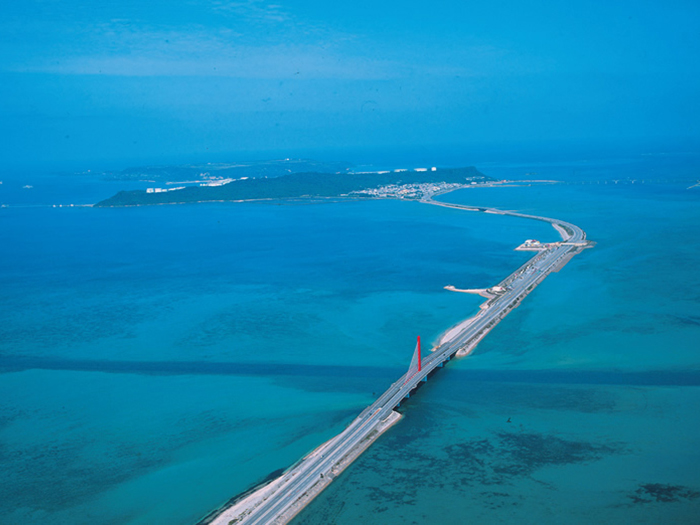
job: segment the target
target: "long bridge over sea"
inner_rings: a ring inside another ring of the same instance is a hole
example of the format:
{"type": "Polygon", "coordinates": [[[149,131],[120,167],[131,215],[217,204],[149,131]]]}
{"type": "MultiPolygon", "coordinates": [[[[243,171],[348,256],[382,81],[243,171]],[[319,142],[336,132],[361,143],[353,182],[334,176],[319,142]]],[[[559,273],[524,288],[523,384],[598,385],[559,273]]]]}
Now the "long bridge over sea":
{"type": "Polygon", "coordinates": [[[549,244],[492,289],[497,291],[481,307],[479,313],[455,327],[437,348],[423,357],[419,338],[409,370],[395,382],[371,405],[365,409],[339,434],[319,447],[296,463],[278,478],[207,516],[199,524],[228,525],[286,524],[382,434],[402,417],[395,409],[428,377],[456,356],[468,354],[489,331],[527,296],[550,272],[559,270],[575,255],[592,245],[581,228],[561,220],[492,208],[478,207],[438,202],[427,196],[422,202],[429,204],[471,211],[505,215],[548,222],[561,234],[563,242],[549,244]]]}

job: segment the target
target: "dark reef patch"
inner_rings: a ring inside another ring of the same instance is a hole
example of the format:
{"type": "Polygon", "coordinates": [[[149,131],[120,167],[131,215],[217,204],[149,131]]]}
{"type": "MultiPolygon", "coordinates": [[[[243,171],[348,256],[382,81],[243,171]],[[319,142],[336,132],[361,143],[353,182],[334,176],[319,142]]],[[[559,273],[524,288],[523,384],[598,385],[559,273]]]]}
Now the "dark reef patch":
{"type": "Polygon", "coordinates": [[[700,316],[696,316],[688,315],[690,316],[671,315],[673,316],[668,316],[671,321],[680,326],[692,326],[690,327],[700,326],[700,316]]]}
{"type": "Polygon", "coordinates": [[[638,489],[628,496],[634,503],[642,504],[651,503],[670,503],[696,499],[700,496],[700,492],[692,490],[686,486],[655,483],[641,484],[638,489]]]}
{"type": "Polygon", "coordinates": [[[448,446],[444,449],[454,466],[458,466],[468,476],[460,478],[463,486],[479,484],[486,485],[507,483],[509,478],[527,476],[546,466],[571,464],[599,460],[604,455],[619,452],[621,447],[609,445],[567,440],[553,435],[515,432],[500,432],[491,440],[482,439],[448,446]]]}
{"type": "MultiPolygon", "coordinates": [[[[424,497],[438,497],[442,494],[463,505],[492,511],[523,506],[526,498],[519,486],[519,480],[528,479],[535,483],[542,484],[546,490],[557,490],[554,486],[531,478],[541,468],[597,461],[607,455],[626,452],[622,445],[572,440],[548,433],[539,433],[520,430],[492,432],[473,439],[436,448],[426,448],[431,430],[435,428],[434,418],[417,411],[412,416],[423,416],[420,424],[389,433],[353,465],[350,470],[357,470],[360,477],[343,475],[326,490],[321,501],[313,503],[296,518],[294,524],[315,525],[331,523],[340,518],[348,492],[356,493],[358,498],[365,502],[362,515],[353,515],[353,519],[362,519],[372,523],[378,523],[377,517],[386,513],[406,517],[408,523],[424,497]]],[[[443,432],[450,432],[450,428],[442,428],[443,432]]]]}
{"type": "Polygon", "coordinates": [[[516,468],[516,473],[528,475],[540,468],[550,465],[560,465],[599,460],[604,454],[610,454],[620,451],[619,447],[608,445],[597,445],[586,442],[565,440],[556,436],[531,433],[507,433],[503,432],[498,434],[500,451],[505,454],[512,466],[516,468]]]}

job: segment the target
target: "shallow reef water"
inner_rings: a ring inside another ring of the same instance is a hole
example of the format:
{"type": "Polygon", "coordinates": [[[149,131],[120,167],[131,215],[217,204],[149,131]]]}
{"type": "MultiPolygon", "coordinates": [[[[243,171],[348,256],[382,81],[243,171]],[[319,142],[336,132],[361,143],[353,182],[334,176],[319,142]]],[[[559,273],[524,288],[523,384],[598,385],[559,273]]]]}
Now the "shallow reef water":
{"type": "MultiPolygon", "coordinates": [[[[6,180],[0,190],[0,243],[10,256],[0,257],[0,523],[190,523],[297,459],[339,431],[408,367],[417,334],[434,343],[443,331],[477,311],[480,297],[444,291],[443,286],[480,287],[494,285],[529,257],[512,249],[525,239],[558,240],[549,224],[398,201],[231,203],[116,209],[51,206],[57,202],[91,203],[114,193],[116,184],[43,175],[30,182],[6,180]]],[[[401,407],[404,417],[296,518],[295,523],[488,523],[693,522],[700,513],[698,465],[700,358],[696,349],[700,334],[700,239],[691,232],[700,221],[700,193],[663,171],[664,158],[534,166],[542,178],[563,179],[567,184],[465,189],[440,197],[445,200],[555,216],[579,224],[597,244],[548,278],[467,357],[450,362],[401,407]]],[[[525,178],[532,165],[479,165],[484,173],[501,178],[525,178]]]]}

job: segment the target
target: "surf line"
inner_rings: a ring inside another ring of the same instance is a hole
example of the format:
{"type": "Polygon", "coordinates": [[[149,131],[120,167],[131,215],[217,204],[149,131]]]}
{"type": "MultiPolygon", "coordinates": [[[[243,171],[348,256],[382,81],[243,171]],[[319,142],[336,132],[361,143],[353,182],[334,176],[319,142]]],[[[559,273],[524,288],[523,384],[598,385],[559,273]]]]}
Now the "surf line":
{"type": "Polygon", "coordinates": [[[488,300],[481,305],[478,313],[446,331],[433,351],[426,356],[417,370],[410,369],[394,383],[371,405],[364,410],[340,433],[314,450],[290,467],[279,476],[232,499],[200,520],[197,525],[240,525],[285,524],[290,521],[375,441],[403,417],[396,409],[429,375],[455,357],[467,356],[484,337],[534,289],[549,273],[558,271],[578,253],[593,246],[582,229],[568,222],[550,218],[491,208],[478,207],[434,201],[429,194],[421,199],[422,203],[451,208],[531,219],[547,222],[561,235],[562,241],[536,247],[536,254],[497,285],[485,290],[478,290],[488,300]]]}

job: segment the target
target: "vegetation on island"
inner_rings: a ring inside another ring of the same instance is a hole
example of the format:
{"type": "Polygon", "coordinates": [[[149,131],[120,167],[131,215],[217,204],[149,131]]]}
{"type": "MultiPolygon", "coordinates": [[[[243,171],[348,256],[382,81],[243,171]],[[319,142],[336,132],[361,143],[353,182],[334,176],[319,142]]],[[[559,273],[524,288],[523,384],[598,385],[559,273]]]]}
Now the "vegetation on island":
{"type": "Polygon", "coordinates": [[[216,186],[208,185],[191,186],[167,191],[123,191],[94,205],[100,207],[131,206],[221,201],[230,201],[319,197],[334,197],[347,196],[354,192],[393,185],[404,185],[434,183],[465,184],[489,182],[493,179],[482,174],[475,167],[464,167],[421,171],[410,170],[370,173],[331,173],[309,172],[295,173],[273,178],[250,178],[236,180],[216,186]]]}

